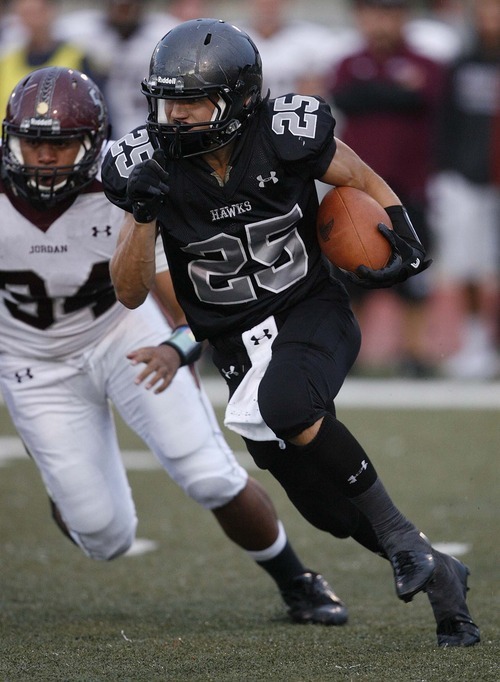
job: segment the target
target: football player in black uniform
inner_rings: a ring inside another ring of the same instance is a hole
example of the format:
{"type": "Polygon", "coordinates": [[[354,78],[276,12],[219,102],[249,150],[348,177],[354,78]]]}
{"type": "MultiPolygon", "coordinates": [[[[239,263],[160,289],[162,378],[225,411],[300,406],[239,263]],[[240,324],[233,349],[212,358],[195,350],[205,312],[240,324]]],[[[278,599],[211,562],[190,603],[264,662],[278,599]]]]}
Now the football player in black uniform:
{"type": "MultiPolygon", "coordinates": [[[[272,100],[261,97],[262,67],[258,49],[244,32],[220,20],[200,19],[177,25],[158,44],[152,54],[149,77],[141,86],[150,106],[147,124],[120,139],[107,154],[102,171],[107,198],[130,212],[110,267],[119,299],[128,307],[139,306],[154,283],[156,230],[160,230],[177,295],[197,340],[209,339],[215,362],[231,392],[224,423],[242,436],[257,465],[272,472],[301,514],[315,526],[338,537],[350,537],[391,562],[398,597],[408,603],[417,592],[427,591],[437,624],[439,646],[469,646],[479,641],[479,631],[471,618],[465,600],[468,569],[461,562],[434,549],[427,538],[395,507],[362,446],[336,417],[334,400],[359,351],[360,333],[343,286],[328,272],[315,237],[315,218],[318,206],[315,180],[363,189],[388,210],[395,231],[379,226],[394,251],[386,268],[376,271],[361,267],[354,277],[361,286],[391,286],[428,267],[425,252],[396,194],[349,148],[334,136],[335,121],[328,105],[317,97],[291,94],[272,100]]],[[[186,350],[194,341],[185,338],[186,350]]]]}

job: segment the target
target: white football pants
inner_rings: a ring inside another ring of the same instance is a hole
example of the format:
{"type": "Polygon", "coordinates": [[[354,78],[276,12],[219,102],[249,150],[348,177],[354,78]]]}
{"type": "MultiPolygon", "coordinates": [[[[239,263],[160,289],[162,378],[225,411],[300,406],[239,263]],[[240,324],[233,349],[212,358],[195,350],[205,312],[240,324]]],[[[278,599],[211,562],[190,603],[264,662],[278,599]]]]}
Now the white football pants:
{"type": "Polygon", "coordinates": [[[229,502],[245,487],[248,475],[236,460],[223,437],[204,391],[198,388],[189,368],[181,368],[167,390],[157,395],[133,383],[142,366],[132,366],[126,358],[128,352],[139,347],[156,345],[170,336],[170,328],[154,303],[149,300],[136,310],[127,311],[123,319],[99,342],[81,355],[65,361],[49,361],[0,355],[0,387],[15,426],[40,471],[45,486],[75,541],[87,555],[95,559],[109,559],[126,551],[134,539],[137,521],[134,503],[119,449],[110,400],[128,425],[143,439],[174,481],[192,498],[207,509],[215,509],[229,502]]]}

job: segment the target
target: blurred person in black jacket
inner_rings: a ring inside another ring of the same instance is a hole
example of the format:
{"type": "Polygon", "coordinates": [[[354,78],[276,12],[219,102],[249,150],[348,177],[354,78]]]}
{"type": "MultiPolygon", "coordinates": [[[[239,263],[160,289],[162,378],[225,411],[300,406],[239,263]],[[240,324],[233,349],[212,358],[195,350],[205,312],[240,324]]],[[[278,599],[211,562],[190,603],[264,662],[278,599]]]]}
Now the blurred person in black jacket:
{"type": "Polygon", "coordinates": [[[500,0],[476,0],[472,8],[472,38],[469,47],[452,65],[447,82],[439,140],[438,164],[441,171],[434,185],[434,221],[436,236],[436,262],[434,271],[438,276],[438,286],[449,289],[462,306],[462,322],[457,352],[445,360],[442,370],[451,377],[470,379],[494,379],[499,373],[498,350],[495,346],[495,327],[499,306],[500,192],[500,0]]]}

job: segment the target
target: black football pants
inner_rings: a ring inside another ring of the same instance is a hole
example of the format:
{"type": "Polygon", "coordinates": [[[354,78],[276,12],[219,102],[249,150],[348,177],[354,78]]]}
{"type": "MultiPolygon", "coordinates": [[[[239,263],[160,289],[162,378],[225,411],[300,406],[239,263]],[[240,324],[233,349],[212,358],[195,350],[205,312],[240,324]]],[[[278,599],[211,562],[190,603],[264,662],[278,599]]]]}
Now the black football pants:
{"type": "MultiPolygon", "coordinates": [[[[259,442],[245,439],[248,450],[259,467],[268,470],[282,485],[293,504],[312,525],[337,537],[352,537],[372,551],[381,552],[378,543],[370,524],[344,493],[334,482],[336,477],[328,475],[329,462],[320,462],[304,449],[290,444],[289,440],[328,414],[330,432],[336,426],[347,432],[344,426],[332,418],[335,414],[334,400],[358,354],[361,340],[359,327],[352,313],[347,296],[335,283],[327,283],[320,290],[285,313],[276,316],[279,332],[273,344],[272,358],[259,387],[258,398],[260,411],[264,420],[277,436],[288,444],[282,449],[277,441],[259,442]]],[[[331,448],[360,448],[348,432],[342,444],[337,445],[336,438],[332,438],[331,448]]],[[[234,353],[231,359],[238,367],[242,366],[234,353]]]]}

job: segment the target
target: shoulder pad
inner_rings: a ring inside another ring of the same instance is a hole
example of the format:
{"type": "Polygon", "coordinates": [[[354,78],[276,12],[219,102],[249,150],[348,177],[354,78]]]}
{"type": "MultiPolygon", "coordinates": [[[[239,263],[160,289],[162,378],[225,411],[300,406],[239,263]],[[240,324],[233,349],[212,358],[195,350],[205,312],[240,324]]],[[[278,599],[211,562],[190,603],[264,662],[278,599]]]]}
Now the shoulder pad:
{"type": "Polygon", "coordinates": [[[306,161],[315,157],[331,144],[334,136],[335,121],[329,105],[320,97],[302,95],[291,93],[266,102],[265,114],[270,131],[273,147],[283,161],[288,162],[306,161]]]}

